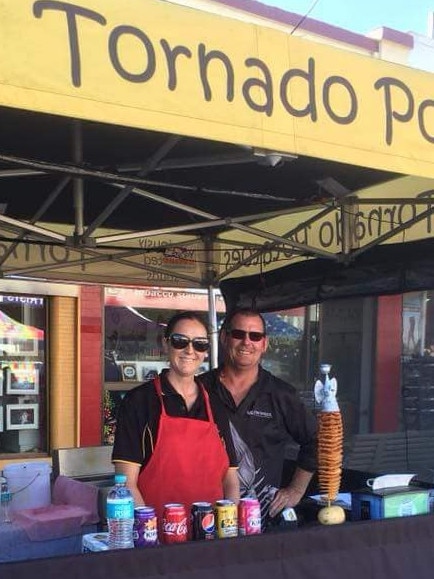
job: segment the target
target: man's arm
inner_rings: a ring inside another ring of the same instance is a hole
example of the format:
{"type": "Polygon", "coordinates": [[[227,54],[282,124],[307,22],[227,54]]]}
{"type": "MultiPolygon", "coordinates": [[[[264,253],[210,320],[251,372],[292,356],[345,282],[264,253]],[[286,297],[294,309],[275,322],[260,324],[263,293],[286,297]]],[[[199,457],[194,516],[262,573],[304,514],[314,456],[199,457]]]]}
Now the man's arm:
{"type": "Polygon", "coordinates": [[[239,503],[240,495],[240,489],[238,473],[238,468],[230,467],[227,471],[225,476],[223,480],[223,484],[224,498],[229,499],[233,501],[237,504],[239,503]]]}
{"type": "Polygon", "coordinates": [[[305,470],[297,467],[290,483],[287,487],[279,489],[274,498],[270,506],[270,516],[274,517],[276,515],[283,509],[286,507],[293,507],[297,505],[303,497],[312,478],[314,473],[305,470]]]}

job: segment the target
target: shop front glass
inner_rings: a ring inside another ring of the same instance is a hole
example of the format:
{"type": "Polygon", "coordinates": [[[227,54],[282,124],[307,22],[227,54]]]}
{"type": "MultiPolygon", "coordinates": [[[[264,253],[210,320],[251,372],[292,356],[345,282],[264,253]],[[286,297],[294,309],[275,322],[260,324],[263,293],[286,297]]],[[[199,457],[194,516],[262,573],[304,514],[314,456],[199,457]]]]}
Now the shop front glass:
{"type": "Polygon", "coordinates": [[[402,423],[404,429],[431,431],[434,437],[434,291],[405,293],[403,300],[402,329],[402,354],[401,362],[402,384],[402,423]]]}
{"type": "Polygon", "coordinates": [[[45,356],[46,340],[46,305],[44,297],[6,294],[0,294],[0,455],[28,453],[37,454],[47,452],[47,413],[46,404],[47,400],[45,356]]]}
{"type": "Polygon", "coordinates": [[[434,484],[434,291],[422,291],[398,295],[334,300],[320,304],[320,360],[332,365],[332,375],[337,378],[338,386],[337,396],[344,423],[344,468],[376,474],[401,473],[414,473],[419,480],[434,484]]]}

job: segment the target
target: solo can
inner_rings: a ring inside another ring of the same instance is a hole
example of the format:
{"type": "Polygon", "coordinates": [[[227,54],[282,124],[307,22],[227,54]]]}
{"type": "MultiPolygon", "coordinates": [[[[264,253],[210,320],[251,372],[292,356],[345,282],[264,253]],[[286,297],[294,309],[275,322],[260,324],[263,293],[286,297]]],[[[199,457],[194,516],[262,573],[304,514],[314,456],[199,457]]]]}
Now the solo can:
{"type": "Polygon", "coordinates": [[[236,537],[238,534],[238,520],[237,505],[232,501],[227,499],[217,500],[214,506],[215,519],[216,535],[219,538],[227,538],[236,537]]]}
{"type": "Polygon", "coordinates": [[[149,506],[143,506],[141,507],[135,507],[134,512],[133,539],[135,547],[149,547],[158,545],[158,536],[157,519],[155,509],[149,506]]]}
{"type": "Polygon", "coordinates": [[[207,502],[196,502],[192,504],[191,511],[191,527],[193,540],[211,540],[215,538],[215,520],[213,507],[211,503],[207,502]]]}
{"type": "Polygon", "coordinates": [[[247,497],[241,499],[238,508],[238,531],[240,536],[252,535],[261,533],[261,515],[260,504],[257,499],[247,497]]]}
{"type": "Polygon", "coordinates": [[[175,543],[186,542],[188,538],[187,519],[187,513],[183,504],[177,503],[172,503],[164,505],[162,521],[162,542],[165,544],[171,544],[175,543]]]}

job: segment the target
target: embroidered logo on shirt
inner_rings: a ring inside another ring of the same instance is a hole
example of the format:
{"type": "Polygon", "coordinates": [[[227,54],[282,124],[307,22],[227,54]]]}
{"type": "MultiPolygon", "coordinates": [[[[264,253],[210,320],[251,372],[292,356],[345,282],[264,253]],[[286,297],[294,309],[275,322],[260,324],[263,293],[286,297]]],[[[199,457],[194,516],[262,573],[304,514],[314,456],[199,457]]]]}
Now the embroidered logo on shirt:
{"type": "Polygon", "coordinates": [[[262,411],[258,410],[248,410],[246,414],[250,416],[254,416],[260,418],[268,418],[266,419],[272,418],[272,414],[269,412],[262,411]]]}

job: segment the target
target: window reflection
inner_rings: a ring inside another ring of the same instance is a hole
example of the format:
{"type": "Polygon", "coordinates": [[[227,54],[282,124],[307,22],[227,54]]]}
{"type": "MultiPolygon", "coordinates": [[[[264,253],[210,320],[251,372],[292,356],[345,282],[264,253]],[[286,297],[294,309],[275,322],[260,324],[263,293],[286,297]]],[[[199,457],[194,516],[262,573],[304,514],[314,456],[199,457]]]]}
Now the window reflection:
{"type": "Polygon", "coordinates": [[[19,453],[47,453],[47,424],[46,401],[45,361],[46,310],[44,298],[32,296],[0,294],[0,454],[19,453]]]}

